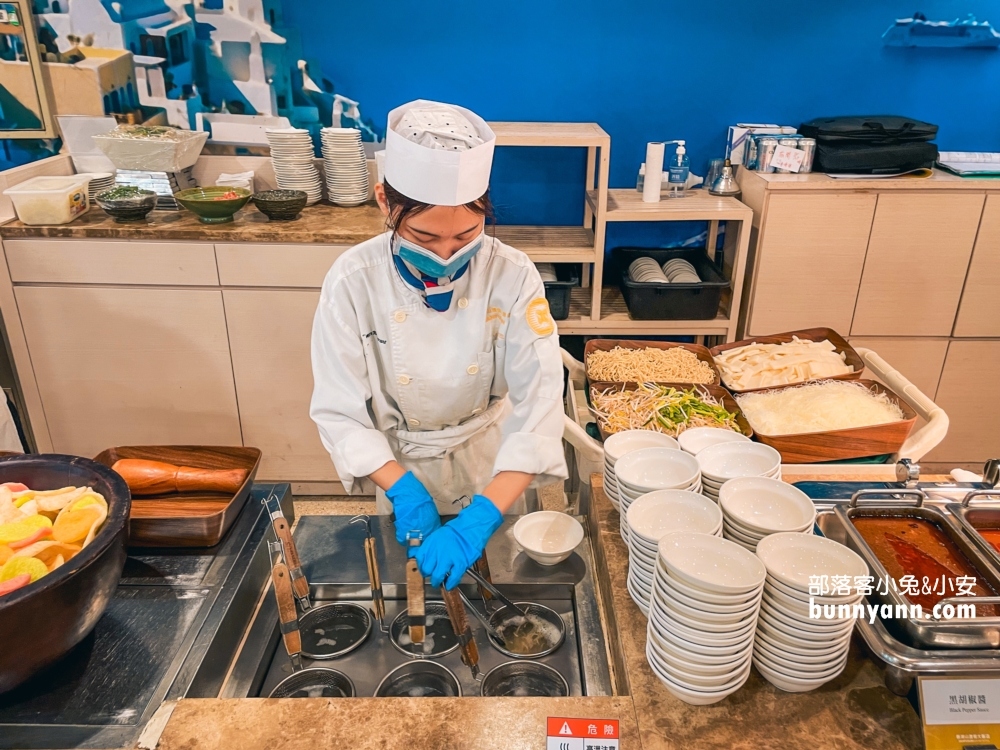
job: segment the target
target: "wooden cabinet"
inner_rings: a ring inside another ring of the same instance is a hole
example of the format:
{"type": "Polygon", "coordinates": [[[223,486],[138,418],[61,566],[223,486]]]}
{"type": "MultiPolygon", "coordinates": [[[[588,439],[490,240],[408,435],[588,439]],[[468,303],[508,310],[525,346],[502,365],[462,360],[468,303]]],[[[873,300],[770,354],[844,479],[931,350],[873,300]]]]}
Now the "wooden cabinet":
{"type": "Polygon", "coordinates": [[[879,195],[851,332],[855,335],[948,336],[952,331],[985,199],[985,193],[949,193],[922,192],[917,194],[883,193],[879,195]]]}
{"type": "Polygon", "coordinates": [[[15,286],[15,296],[53,451],[91,456],[110,446],[125,444],[174,443],[241,445],[242,441],[221,292],[217,290],[132,288],[15,286]]]}
{"type": "Polygon", "coordinates": [[[223,290],[244,443],[261,448],[263,456],[258,475],[262,480],[333,481],[337,476],[329,455],[320,440],[316,426],[308,414],[313,385],[310,350],[311,327],[319,296],[319,291],[223,290]]]}
{"type": "Polygon", "coordinates": [[[858,193],[772,194],[768,199],[766,211],[766,246],[758,245],[747,329],[748,335],[760,335],[819,326],[826,326],[845,333],[850,331],[876,199],[873,194],[858,193]]]}
{"type": "MultiPolygon", "coordinates": [[[[863,347],[873,350],[894,368],[900,372],[925,395],[934,400],[949,344],[948,338],[904,338],[850,337],[850,343],[855,347],[863,347]]],[[[863,377],[871,377],[867,374],[863,377]]]]}
{"type": "Polygon", "coordinates": [[[1000,429],[997,418],[996,405],[997,384],[1000,379],[1000,341],[953,340],[950,344],[935,401],[950,417],[950,426],[948,434],[944,441],[924,459],[926,461],[976,463],[1000,456],[1000,429]]]}
{"type": "Polygon", "coordinates": [[[965,283],[954,331],[955,337],[1000,337],[1000,195],[993,194],[987,197],[972,258],[965,283]]]}
{"type": "Polygon", "coordinates": [[[319,289],[333,262],[350,247],[342,245],[314,244],[255,244],[217,243],[215,247],[218,264],[220,281],[223,286],[269,287],[274,288],[286,287],[319,289]]]}

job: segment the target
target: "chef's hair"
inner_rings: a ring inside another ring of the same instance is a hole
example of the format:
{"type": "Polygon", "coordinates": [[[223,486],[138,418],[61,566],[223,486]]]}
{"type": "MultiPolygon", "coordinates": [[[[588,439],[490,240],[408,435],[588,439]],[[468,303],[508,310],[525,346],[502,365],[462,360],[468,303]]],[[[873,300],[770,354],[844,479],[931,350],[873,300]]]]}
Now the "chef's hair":
{"type": "MultiPolygon", "coordinates": [[[[383,181],[383,185],[387,204],[389,210],[386,219],[386,226],[391,230],[394,237],[405,219],[419,214],[434,206],[411,198],[394,189],[387,181],[383,181]]],[[[493,206],[490,197],[488,187],[486,192],[474,201],[464,204],[465,208],[477,215],[485,217],[487,223],[493,223],[495,218],[493,206]]]]}

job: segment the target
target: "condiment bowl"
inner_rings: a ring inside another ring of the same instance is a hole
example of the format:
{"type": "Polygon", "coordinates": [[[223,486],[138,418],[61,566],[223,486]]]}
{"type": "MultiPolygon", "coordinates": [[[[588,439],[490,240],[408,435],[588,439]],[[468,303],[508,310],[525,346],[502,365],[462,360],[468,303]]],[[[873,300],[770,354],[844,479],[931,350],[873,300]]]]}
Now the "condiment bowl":
{"type": "Polygon", "coordinates": [[[257,192],[252,195],[252,202],[259,211],[267,216],[271,221],[288,221],[296,219],[307,203],[308,195],[305,191],[297,190],[277,189],[257,192]]]}
{"type": "Polygon", "coordinates": [[[678,436],[677,440],[681,449],[693,455],[697,455],[701,451],[713,445],[726,442],[750,442],[750,438],[740,433],[727,429],[708,427],[695,427],[684,431],[678,436]]]}
{"type": "Polygon", "coordinates": [[[98,194],[94,199],[98,206],[119,223],[128,223],[144,221],[146,217],[156,206],[158,196],[154,191],[137,189],[130,195],[115,197],[120,194],[121,188],[116,187],[98,194]]]}
{"type": "Polygon", "coordinates": [[[233,221],[234,214],[242,208],[250,200],[251,192],[245,188],[224,186],[194,187],[174,193],[174,198],[185,208],[196,214],[202,223],[223,223],[233,221]],[[236,197],[224,197],[232,194],[236,197]]]}
{"type": "Polygon", "coordinates": [[[697,454],[697,461],[705,478],[720,482],[739,477],[752,476],[768,476],[780,470],[781,456],[777,450],[761,443],[745,442],[725,442],[704,449],[697,454]]]}
{"type": "Polygon", "coordinates": [[[794,532],[812,528],[816,517],[816,509],[812,501],[804,492],[781,480],[762,477],[740,477],[726,482],[720,490],[719,499],[723,512],[734,521],[762,534],[768,534],[785,531],[794,532]]]}
{"type": "Polygon", "coordinates": [[[694,588],[722,594],[746,594],[759,589],[763,586],[766,574],[764,566],[754,555],[730,541],[711,535],[686,532],[673,532],[664,536],[659,542],[659,559],[671,576],[680,579],[694,588]]]}
{"type": "Polygon", "coordinates": [[[615,463],[615,472],[620,486],[648,492],[661,489],[683,489],[696,482],[700,474],[698,463],[695,458],[677,449],[660,447],[637,449],[628,453],[615,463]]]}
{"type": "Polygon", "coordinates": [[[868,564],[857,554],[845,546],[824,537],[791,532],[784,532],[767,536],[758,544],[757,555],[766,567],[769,575],[795,589],[808,592],[811,576],[848,576],[850,580],[868,575],[868,564]]]}
{"type": "Polygon", "coordinates": [[[552,566],[567,559],[583,540],[584,532],[582,525],[573,517],[557,511],[539,511],[522,516],[514,525],[512,531],[515,540],[530,558],[541,565],[552,566]]]}

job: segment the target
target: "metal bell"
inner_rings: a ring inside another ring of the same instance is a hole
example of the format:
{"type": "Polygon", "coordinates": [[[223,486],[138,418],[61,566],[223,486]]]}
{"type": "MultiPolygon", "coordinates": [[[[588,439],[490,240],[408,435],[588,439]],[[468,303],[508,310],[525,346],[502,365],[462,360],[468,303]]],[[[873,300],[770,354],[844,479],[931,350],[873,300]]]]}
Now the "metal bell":
{"type": "Polygon", "coordinates": [[[720,175],[709,188],[709,193],[713,195],[720,196],[735,197],[740,195],[741,191],[740,187],[734,177],[731,161],[727,158],[724,163],[722,171],[720,175]]]}

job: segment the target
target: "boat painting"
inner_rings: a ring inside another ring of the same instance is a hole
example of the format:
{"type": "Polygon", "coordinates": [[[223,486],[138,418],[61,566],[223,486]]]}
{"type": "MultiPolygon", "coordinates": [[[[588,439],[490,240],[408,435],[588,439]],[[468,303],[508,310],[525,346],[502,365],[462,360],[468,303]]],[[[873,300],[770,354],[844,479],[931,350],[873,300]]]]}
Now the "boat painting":
{"type": "Polygon", "coordinates": [[[987,21],[979,22],[971,15],[964,19],[957,19],[953,21],[928,21],[922,13],[915,13],[912,18],[898,19],[882,36],[884,45],[894,47],[953,48],[978,49],[996,49],[1000,44],[1000,35],[987,21]]]}

